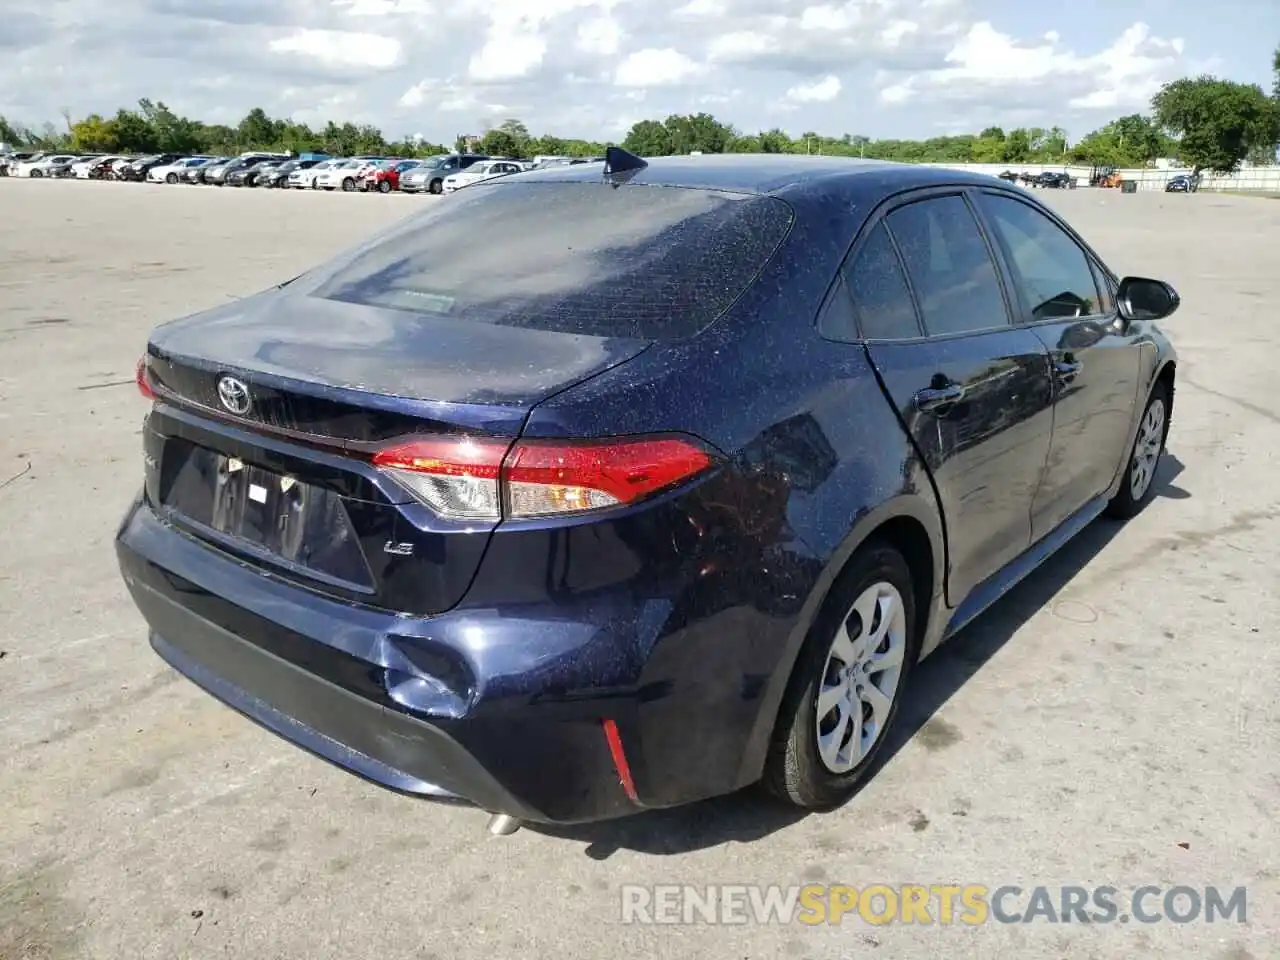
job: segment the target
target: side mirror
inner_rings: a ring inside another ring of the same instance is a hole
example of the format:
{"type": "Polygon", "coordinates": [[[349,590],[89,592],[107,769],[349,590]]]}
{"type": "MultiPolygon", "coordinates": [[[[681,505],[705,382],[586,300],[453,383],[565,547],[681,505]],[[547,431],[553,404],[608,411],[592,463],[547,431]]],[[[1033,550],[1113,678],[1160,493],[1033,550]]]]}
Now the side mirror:
{"type": "Polygon", "coordinates": [[[1162,281],[1139,277],[1125,277],[1119,284],[1116,300],[1121,317],[1127,321],[1149,321],[1162,319],[1174,313],[1180,305],[1180,297],[1172,286],[1162,281]]]}

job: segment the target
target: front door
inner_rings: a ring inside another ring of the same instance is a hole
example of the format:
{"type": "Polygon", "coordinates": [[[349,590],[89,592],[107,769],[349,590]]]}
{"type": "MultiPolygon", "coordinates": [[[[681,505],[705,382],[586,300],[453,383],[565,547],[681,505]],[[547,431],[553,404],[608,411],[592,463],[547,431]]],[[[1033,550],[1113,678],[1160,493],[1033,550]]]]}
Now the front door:
{"type": "Polygon", "coordinates": [[[1105,276],[1071,235],[1051,217],[1033,205],[1009,194],[981,193],[979,206],[1001,247],[1013,281],[1022,319],[1049,350],[1054,378],[1054,416],[1053,441],[1045,475],[1032,508],[1033,539],[1040,540],[1092,499],[1107,491],[1126,459],[1141,381],[1141,325],[1128,325],[1119,317],[1105,276]]]}
{"type": "Polygon", "coordinates": [[[956,607],[970,590],[1024,552],[1031,543],[1031,506],[1042,478],[1051,441],[1052,423],[1048,352],[1034,332],[1012,324],[1006,296],[986,240],[965,196],[960,192],[911,201],[889,212],[861,244],[845,273],[868,353],[933,479],[944,514],[948,551],[947,602],[956,607]]]}

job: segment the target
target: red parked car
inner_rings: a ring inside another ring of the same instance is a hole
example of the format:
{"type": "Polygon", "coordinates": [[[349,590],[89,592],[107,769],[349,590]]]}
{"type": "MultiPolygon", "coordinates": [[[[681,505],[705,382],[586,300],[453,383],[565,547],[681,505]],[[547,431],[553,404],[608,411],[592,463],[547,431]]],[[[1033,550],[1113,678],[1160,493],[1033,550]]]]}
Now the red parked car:
{"type": "Polygon", "coordinates": [[[383,193],[387,193],[399,189],[400,173],[421,165],[421,160],[402,160],[383,164],[371,171],[367,176],[367,181],[370,189],[383,193]]]}

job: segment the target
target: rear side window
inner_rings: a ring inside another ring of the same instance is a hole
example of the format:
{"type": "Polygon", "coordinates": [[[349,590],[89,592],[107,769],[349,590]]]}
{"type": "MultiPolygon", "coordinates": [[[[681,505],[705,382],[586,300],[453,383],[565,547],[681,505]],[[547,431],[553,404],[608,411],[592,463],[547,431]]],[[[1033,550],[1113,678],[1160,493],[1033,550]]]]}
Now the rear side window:
{"type": "Polygon", "coordinates": [[[982,196],[981,203],[1007,251],[1017,275],[1017,281],[1036,321],[1083,317],[1102,313],[1093,271],[1083,250],[1073,239],[1047,216],[1018,200],[989,194],[982,196]]]}
{"type": "Polygon", "coordinates": [[[976,220],[961,196],[947,196],[911,203],[895,210],[886,217],[917,296],[926,332],[932,336],[970,332],[1008,325],[1009,319],[994,265],[976,220]]]}
{"type": "Polygon", "coordinates": [[[777,198],[643,185],[615,187],[602,183],[498,183],[476,184],[374,242],[321,281],[313,296],[458,321],[497,324],[583,335],[659,340],[689,337],[716,319],[748,288],[790,230],[793,216],[790,206],[777,198]]]}
{"type": "Polygon", "coordinates": [[[845,266],[844,273],[853,302],[862,336],[867,339],[903,339],[921,336],[916,310],[899,261],[883,223],[878,223],[869,235],[851,264],[845,266]]]}

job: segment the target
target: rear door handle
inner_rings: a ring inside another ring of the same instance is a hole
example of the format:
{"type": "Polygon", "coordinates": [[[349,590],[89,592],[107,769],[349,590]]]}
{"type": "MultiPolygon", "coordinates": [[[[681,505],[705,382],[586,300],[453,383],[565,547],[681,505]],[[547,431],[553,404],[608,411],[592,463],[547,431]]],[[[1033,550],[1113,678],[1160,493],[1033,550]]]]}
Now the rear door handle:
{"type": "Polygon", "coordinates": [[[964,388],[958,384],[950,384],[946,386],[926,388],[919,391],[913,396],[915,405],[920,411],[932,412],[956,403],[962,399],[965,393],[964,388]]]}

